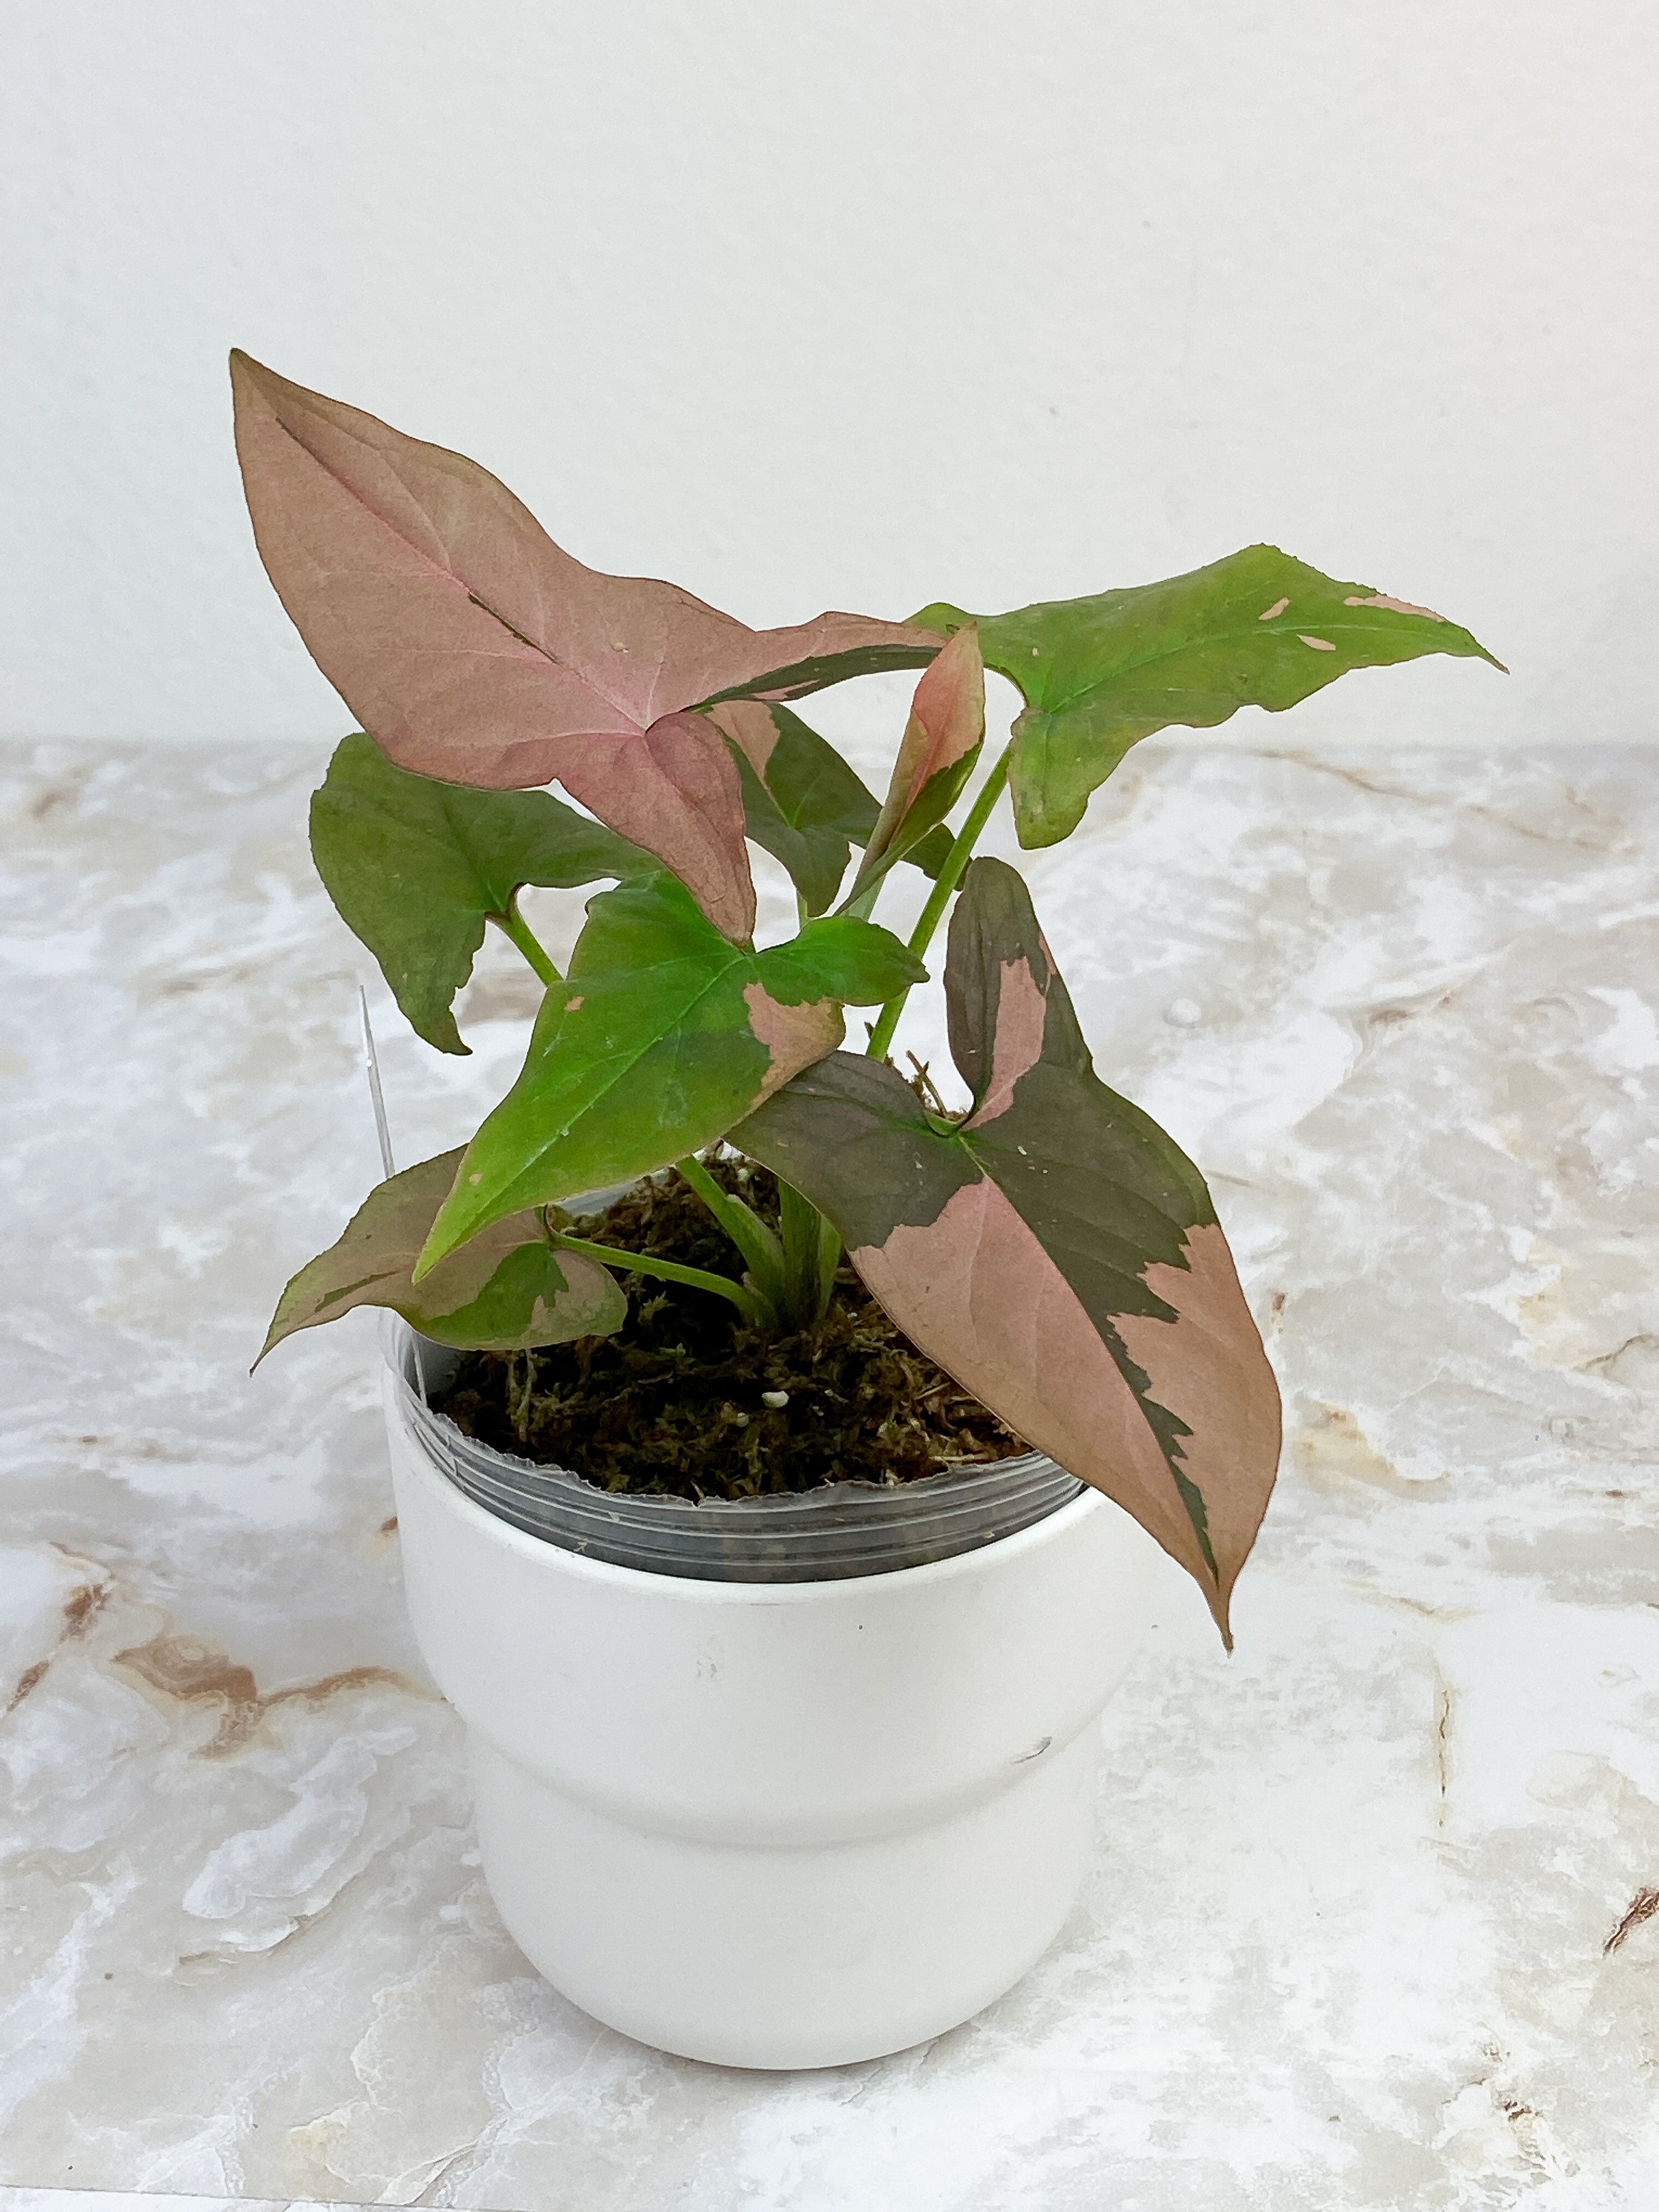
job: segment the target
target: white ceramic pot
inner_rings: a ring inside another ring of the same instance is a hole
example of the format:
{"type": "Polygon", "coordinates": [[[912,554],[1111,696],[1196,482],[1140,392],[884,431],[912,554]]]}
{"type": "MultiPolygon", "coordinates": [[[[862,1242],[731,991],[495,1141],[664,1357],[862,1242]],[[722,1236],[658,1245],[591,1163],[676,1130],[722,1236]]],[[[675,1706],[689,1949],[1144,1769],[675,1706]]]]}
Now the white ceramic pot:
{"type": "Polygon", "coordinates": [[[1073,1907],[1093,1838],[1100,1715],[1144,1631],[1152,1544],[1125,1513],[1087,1491],[1016,1533],[926,1565],[816,1581],[720,1582],[605,1563],[527,1532],[475,1504],[436,1463],[430,1423],[389,1376],[388,1416],[408,1601],[425,1660],[468,1729],[483,1869],[506,1925],[551,1984],[602,2022],[672,2053],[747,2068],[805,2068],[866,2059],[913,2045],[960,2023],[1008,1990],[1044,1953],[1073,1907]]]}

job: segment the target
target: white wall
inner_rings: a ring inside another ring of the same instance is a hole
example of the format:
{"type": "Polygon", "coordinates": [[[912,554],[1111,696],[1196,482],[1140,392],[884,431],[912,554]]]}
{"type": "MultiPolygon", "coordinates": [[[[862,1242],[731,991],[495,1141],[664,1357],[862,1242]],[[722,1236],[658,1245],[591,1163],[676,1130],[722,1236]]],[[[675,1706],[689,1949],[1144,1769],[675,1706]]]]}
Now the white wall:
{"type": "Polygon", "coordinates": [[[222,356],[234,341],[300,379],[483,459],[589,562],[668,574],[755,622],[799,619],[827,604],[899,615],[938,595],[986,610],[1171,573],[1265,536],[1333,570],[1437,605],[1473,625],[1516,674],[1443,663],[1353,680],[1254,738],[1638,739],[1659,733],[1659,504],[1654,433],[1659,13],[1650,0],[1401,0],[1367,7],[1310,0],[7,0],[0,40],[0,150],[7,196],[0,300],[8,485],[0,506],[1,730],[51,736],[326,737],[345,723],[265,586],[239,505],[222,356]]]}

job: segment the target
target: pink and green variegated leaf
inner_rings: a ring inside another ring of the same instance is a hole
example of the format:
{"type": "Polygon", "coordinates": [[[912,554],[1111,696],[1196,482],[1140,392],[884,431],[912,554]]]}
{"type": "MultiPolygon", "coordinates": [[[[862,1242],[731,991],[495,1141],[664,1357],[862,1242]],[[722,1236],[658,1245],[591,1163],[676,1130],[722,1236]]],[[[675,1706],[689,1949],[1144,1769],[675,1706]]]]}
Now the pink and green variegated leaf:
{"type": "Polygon", "coordinates": [[[1014,725],[1011,781],[1019,843],[1034,848],[1061,841],[1079,823],[1091,794],[1140,738],[1171,725],[1212,727],[1247,705],[1283,711],[1349,672],[1439,653],[1497,662],[1469,632],[1435,612],[1356,583],[1337,581],[1271,545],[1255,544],[1196,571],[1149,584],[975,618],[940,602],[914,618],[927,628],[947,632],[977,618],[985,663],[1012,680],[1027,702],[1014,725]]]}
{"type": "Polygon", "coordinates": [[[985,721],[984,671],[975,627],[970,623],[958,629],[920,679],[886,796],[854,884],[854,901],[945,820],[971,772],[983,741],[985,721]]]}
{"type": "MultiPolygon", "coordinates": [[[[710,720],[726,738],[738,766],[747,835],[787,869],[809,916],[822,915],[832,905],[845,873],[852,846],[868,843],[881,811],[875,796],[832,745],[783,704],[742,698],[717,704],[708,710],[710,720]]],[[[951,848],[950,835],[940,827],[907,848],[903,858],[935,877],[951,848]]]]}
{"type": "Polygon", "coordinates": [[[733,945],[702,915],[683,884],[664,873],[593,897],[563,986],[548,992],[519,1079],[475,1136],[425,1246],[416,1280],[500,1216],[635,1178],[715,1141],[772,1091],[842,1042],[844,1004],[876,1005],[927,976],[921,963],[884,929],[848,915],[811,921],[789,941],[753,953],[733,945]]]}
{"type": "Polygon", "coordinates": [[[1196,1579],[1229,1643],[1229,1599],[1272,1492],[1280,1440],[1278,1392],[1202,1177],[1170,1138],[1137,1108],[1100,1082],[1018,875],[1000,862],[978,859],[968,871],[952,922],[946,978],[952,1052],[975,1103],[957,1123],[930,1114],[890,1066],[837,1053],[796,1078],[732,1133],[731,1139],[804,1192],[836,1224],[869,1290],[915,1343],[1038,1449],[1122,1504],[1196,1579]]]}
{"type": "Polygon", "coordinates": [[[331,1322],[359,1306],[374,1305],[395,1310],[422,1334],[447,1345],[474,1349],[520,1350],[616,1330],[626,1315],[626,1300],[609,1271],[591,1260],[554,1249],[540,1217],[530,1212],[499,1219],[416,1285],[411,1271],[462,1158],[459,1148],[398,1174],[374,1188],[335,1244],[298,1272],[283,1291],[259,1358],[297,1331],[331,1322]]]}
{"type": "Polygon", "coordinates": [[[294,384],[239,352],[232,356],[237,446],[258,546],[273,584],[314,659],[364,727],[399,766],[447,781],[501,789],[559,782],[611,829],[653,854],[681,878],[725,935],[746,940],[754,915],[737,770],[718,735],[689,708],[763,687],[787,697],[873,665],[919,665],[938,650],[939,638],[909,626],[832,612],[797,628],[758,633],[668,583],[594,573],[562,550],[507,488],[469,459],[398,433],[374,416],[294,384]]]}

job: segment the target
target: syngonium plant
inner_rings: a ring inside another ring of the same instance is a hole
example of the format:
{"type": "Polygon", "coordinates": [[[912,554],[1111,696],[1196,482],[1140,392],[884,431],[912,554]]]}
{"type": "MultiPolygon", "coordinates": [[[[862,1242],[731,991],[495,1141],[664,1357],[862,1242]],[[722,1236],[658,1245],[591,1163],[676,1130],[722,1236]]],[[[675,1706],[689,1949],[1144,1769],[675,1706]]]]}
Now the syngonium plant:
{"type": "Polygon", "coordinates": [[[940,602],[900,623],[831,612],[793,629],[757,632],[666,582],[597,574],[558,548],[516,497],[479,465],[289,381],[238,352],[231,357],[238,450],[260,556],[301,637],[362,728],[342,741],[311,809],[312,850],[325,884],[419,1035],[441,1052],[465,1054],[452,1007],[491,922],[512,939],[545,989],[522,1070],[467,1146],[391,1176],[284,1291],[266,1343],[373,1304],[449,1346],[517,1350],[615,1330],[625,1315],[617,1271],[665,1276],[726,1298],[750,1328],[797,1331],[823,1316],[842,1250],[899,1329],[1018,1434],[1124,1506],[1197,1581],[1226,1639],[1230,1595],[1266,1508],[1279,1453],[1279,1395],[1203,1176],[1164,1129],[1101,1080],[1018,871],[973,850],[1006,786],[1022,848],[1058,843],[1136,741],[1170,725],[1211,727],[1246,705],[1284,710],[1350,671],[1440,653],[1492,658],[1443,617],[1255,544],[1187,575],[984,617],[940,602]],[[730,1278],[589,1242],[570,1232],[568,1201],[675,1165],[709,1206],[742,1265],[730,1278]],[[790,703],[850,677],[922,671],[884,800],[790,703]],[[949,909],[944,980],[951,1054],[972,1100],[962,1113],[940,1112],[888,1059],[897,1018],[949,909]],[[562,975],[519,912],[522,889],[605,881],[562,975]],[[775,856],[796,886],[799,927],[786,942],[757,949],[748,840],[775,856]],[[959,828],[947,827],[983,748],[985,667],[1010,678],[1025,702],[959,828]],[[781,1206],[776,1229],[714,1180],[699,1155],[725,1142],[776,1172],[781,1206]],[[907,944],[871,918],[889,873],[905,863],[933,880],[907,944]],[[842,1050],[847,1006],[878,1009],[864,1053],[842,1050]],[[557,781],[586,813],[534,787],[557,781]]]}

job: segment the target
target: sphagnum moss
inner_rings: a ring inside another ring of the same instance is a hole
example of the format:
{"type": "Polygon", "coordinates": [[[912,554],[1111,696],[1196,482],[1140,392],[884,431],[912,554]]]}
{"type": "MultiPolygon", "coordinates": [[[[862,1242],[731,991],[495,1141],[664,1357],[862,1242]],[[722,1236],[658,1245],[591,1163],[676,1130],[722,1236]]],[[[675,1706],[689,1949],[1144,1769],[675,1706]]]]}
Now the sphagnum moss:
{"type": "MultiPolygon", "coordinates": [[[[901,1334],[843,1262],[827,1316],[814,1328],[777,1337],[748,1327],[730,1308],[695,1291],[636,1278],[628,1287],[629,1317],[617,1332],[523,1352],[471,1352],[434,1404],[470,1436],[513,1455],[565,1468],[611,1491],[728,1499],[802,1491],[843,1480],[899,1484],[961,1463],[995,1462],[1028,1447],[901,1334]]],[[[732,1253],[701,1199],[675,1174],[622,1198],[591,1228],[604,1241],[703,1268],[730,1267],[732,1253]]],[[[779,1212],[775,1180],[769,1171],[725,1160],[710,1164],[716,1179],[775,1224],[779,1212]]]]}

